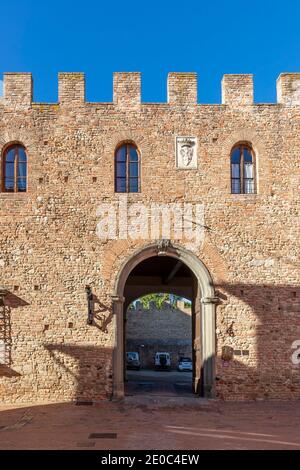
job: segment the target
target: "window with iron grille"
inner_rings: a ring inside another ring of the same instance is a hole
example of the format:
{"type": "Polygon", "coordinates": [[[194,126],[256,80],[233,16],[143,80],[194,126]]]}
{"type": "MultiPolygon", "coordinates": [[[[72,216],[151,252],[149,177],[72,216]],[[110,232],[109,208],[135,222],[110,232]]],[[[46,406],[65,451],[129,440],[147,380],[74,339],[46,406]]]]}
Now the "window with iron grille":
{"type": "Polygon", "coordinates": [[[255,160],[253,151],[251,147],[247,144],[240,144],[235,146],[232,150],[231,155],[231,194],[252,194],[256,192],[255,169],[255,160]]]}
{"type": "Polygon", "coordinates": [[[2,161],[2,192],[26,192],[27,188],[27,158],[25,148],[20,144],[10,146],[4,151],[2,161]]]}
{"type": "Polygon", "coordinates": [[[140,156],[137,147],[132,143],[125,143],[120,146],[116,149],[115,156],[115,192],[126,193],[135,192],[140,192],[140,156]]]}

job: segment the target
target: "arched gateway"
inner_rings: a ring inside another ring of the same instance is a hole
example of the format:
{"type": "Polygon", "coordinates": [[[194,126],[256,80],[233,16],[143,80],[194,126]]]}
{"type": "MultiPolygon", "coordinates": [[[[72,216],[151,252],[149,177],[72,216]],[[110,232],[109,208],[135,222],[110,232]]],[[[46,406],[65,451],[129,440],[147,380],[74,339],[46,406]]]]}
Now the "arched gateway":
{"type": "Polygon", "coordinates": [[[183,296],[187,289],[186,285],[172,285],[171,278],[175,279],[176,272],[185,267],[191,274],[191,281],[190,290],[193,301],[193,312],[192,317],[193,329],[193,336],[192,341],[194,365],[193,380],[193,392],[199,395],[210,398],[214,397],[215,365],[215,308],[218,300],[215,296],[214,288],[211,276],[204,264],[191,252],[182,247],[171,245],[168,240],[162,240],[157,243],[149,245],[139,250],[124,263],[117,276],[113,298],[113,306],[116,322],[116,334],[114,354],[114,369],[113,394],[115,398],[122,398],[124,394],[124,321],[126,310],[131,301],[139,296],[151,292],[151,287],[144,284],[126,286],[132,273],[142,263],[146,266],[148,261],[152,266],[159,266],[163,267],[167,258],[172,259],[174,265],[168,276],[168,281],[159,289],[169,290],[183,296]]]}

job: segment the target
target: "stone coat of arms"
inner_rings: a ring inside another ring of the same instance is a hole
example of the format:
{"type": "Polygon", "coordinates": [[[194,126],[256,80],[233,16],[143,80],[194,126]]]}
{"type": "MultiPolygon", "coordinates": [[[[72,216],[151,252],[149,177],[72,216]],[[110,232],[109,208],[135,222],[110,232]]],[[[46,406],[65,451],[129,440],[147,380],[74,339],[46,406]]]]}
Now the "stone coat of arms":
{"type": "Polygon", "coordinates": [[[176,167],[182,169],[197,169],[197,137],[176,137],[176,167]]]}

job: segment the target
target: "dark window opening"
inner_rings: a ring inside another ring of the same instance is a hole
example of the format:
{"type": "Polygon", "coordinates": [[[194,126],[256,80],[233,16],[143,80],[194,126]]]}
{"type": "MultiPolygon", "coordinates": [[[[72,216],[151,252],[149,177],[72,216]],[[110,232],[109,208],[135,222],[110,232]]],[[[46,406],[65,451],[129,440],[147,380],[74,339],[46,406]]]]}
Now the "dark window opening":
{"type": "Polygon", "coordinates": [[[6,149],[3,155],[2,166],[2,192],[27,192],[27,158],[25,150],[23,146],[19,145],[14,145],[6,149]]]}
{"type": "Polygon", "coordinates": [[[250,146],[245,144],[241,144],[234,147],[231,153],[231,194],[252,194],[256,192],[255,171],[255,163],[254,154],[250,146]]]}
{"type": "Polygon", "coordinates": [[[124,193],[128,192],[140,192],[140,159],[138,151],[134,144],[129,143],[121,146],[116,150],[115,159],[115,191],[124,193]]]}

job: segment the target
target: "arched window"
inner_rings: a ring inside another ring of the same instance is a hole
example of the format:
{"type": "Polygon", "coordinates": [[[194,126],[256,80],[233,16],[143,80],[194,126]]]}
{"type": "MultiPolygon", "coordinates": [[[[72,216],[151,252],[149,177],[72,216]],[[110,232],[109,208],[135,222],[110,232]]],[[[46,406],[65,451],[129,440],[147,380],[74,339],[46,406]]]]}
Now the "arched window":
{"type": "Polygon", "coordinates": [[[247,144],[238,144],[232,149],[231,156],[231,193],[236,194],[242,193],[247,194],[255,193],[255,188],[256,184],[255,179],[255,167],[254,169],[255,161],[254,154],[252,148],[247,144]]]}
{"type": "Polygon", "coordinates": [[[7,192],[26,192],[27,188],[27,158],[25,150],[22,145],[17,144],[8,147],[3,153],[2,168],[2,191],[7,192]]]}
{"type": "Polygon", "coordinates": [[[136,146],[132,143],[125,143],[120,146],[116,149],[115,156],[115,191],[123,193],[130,192],[140,192],[140,159],[138,150],[136,146]]]}

